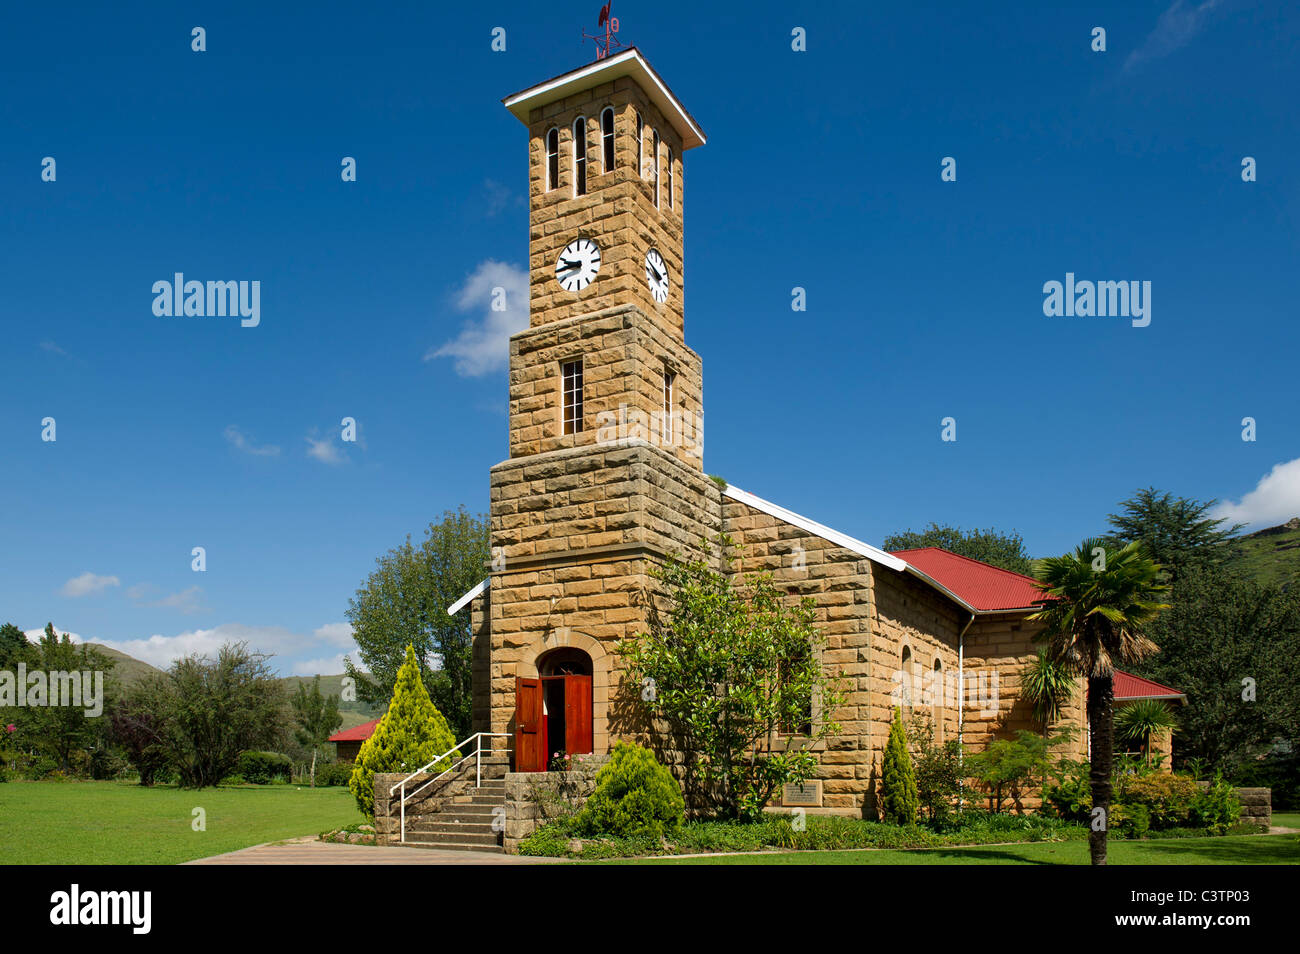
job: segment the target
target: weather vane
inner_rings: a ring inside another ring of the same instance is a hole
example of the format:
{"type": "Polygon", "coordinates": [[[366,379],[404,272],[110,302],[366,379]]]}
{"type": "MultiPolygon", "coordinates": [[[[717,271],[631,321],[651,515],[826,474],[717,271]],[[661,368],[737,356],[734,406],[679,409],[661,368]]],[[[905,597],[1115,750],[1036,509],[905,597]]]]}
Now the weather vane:
{"type": "Polygon", "coordinates": [[[619,29],[619,20],[611,15],[612,0],[601,8],[598,20],[598,27],[604,26],[605,30],[604,34],[589,35],[583,30],[584,41],[589,39],[594,41],[597,49],[596,59],[600,60],[608,56],[612,48],[621,48],[622,45],[615,35],[619,29]]]}

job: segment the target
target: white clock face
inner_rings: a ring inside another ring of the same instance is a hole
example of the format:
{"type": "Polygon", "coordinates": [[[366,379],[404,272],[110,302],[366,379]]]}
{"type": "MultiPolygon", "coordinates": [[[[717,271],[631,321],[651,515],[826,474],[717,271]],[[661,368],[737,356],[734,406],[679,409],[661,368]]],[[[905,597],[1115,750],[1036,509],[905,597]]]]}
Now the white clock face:
{"type": "Polygon", "coordinates": [[[572,292],[583,291],[595,278],[601,265],[601,253],[599,247],[590,239],[580,238],[567,245],[557,260],[556,271],[556,279],[565,290],[572,292]]]}
{"type": "Polygon", "coordinates": [[[660,253],[652,248],[645,256],[646,278],[652,295],[657,302],[664,303],[667,299],[669,292],[669,276],[668,269],[660,253]]]}

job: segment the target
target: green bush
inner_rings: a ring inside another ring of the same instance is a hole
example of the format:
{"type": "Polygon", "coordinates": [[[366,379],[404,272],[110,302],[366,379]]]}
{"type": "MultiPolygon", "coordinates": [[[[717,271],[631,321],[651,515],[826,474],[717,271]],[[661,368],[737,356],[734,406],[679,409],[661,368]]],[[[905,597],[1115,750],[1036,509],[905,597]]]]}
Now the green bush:
{"type": "Polygon", "coordinates": [[[354,767],[353,763],[342,761],[317,764],[314,784],[319,787],[345,786],[349,783],[354,767]]]}
{"type": "Polygon", "coordinates": [[[1151,827],[1151,814],[1144,804],[1117,802],[1111,805],[1108,826],[1109,832],[1128,838],[1139,838],[1145,835],[1151,827]]]}
{"type": "Polygon", "coordinates": [[[1191,815],[1197,825],[1216,834],[1224,834],[1238,822],[1241,812],[1240,801],[1233,787],[1223,779],[1221,775],[1217,775],[1207,789],[1197,792],[1191,804],[1191,815]]]}
{"type": "Polygon", "coordinates": [[[1078,822],[1087,822],[1090,817],[1092,798],[1089,774],[1089,762],[1063,761],[1058,766],[1058,777],[1056,781],[1045,783],[1043,791],[1044,810],[1054,813],[1057,817],[1078,822]]]}
{"type": "Polygon", "coordinates": [[[907,740],[900,709],[895,708],[882,766],[881,791],[881,816],[883,821],[891,824],[909,826],[915,824],[919,803],[915,773],[907,746],[907,740]]]}
{"type": "Polygon", "coordinates": [[[621,742],[614,747],[610,760],[597,774],[595,790],[579,814],[577,823],[581,831],[591,834],[606,834],[624,838],[635,837],[659,839],[679,828],[684,816],[684,801],[680,787],[670,772],[659,764],[650,750],[636,744],[621,742]]]}
{"type": "Polygon", "coordinates": [[[292,771],[292,760],[283,753],[251,751],[240,752],[234,774],[242,776],[248,782],[254,784],[271,784],[276,778],[288,780],[292,771]]]}
{"type": "Polygon", "coordinates": [[[1150,829],[1161,830],[1188,825],[1193,802],[1199,790],[1195,781],[1187,776],[1162,773],[1121,778],[1117,793],[1117,800],[1127,806],[1134,807],[1140,806],[1146,809],[1150,829]]]}

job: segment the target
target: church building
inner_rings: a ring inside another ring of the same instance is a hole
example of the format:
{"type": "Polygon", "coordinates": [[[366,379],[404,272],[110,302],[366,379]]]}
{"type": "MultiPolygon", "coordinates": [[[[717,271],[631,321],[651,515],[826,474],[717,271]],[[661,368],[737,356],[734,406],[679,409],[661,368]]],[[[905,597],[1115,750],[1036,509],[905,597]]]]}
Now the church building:
{"type": "MultiPolygon", "coordinates": [[[[507,735],[514,771],[545,771],[552,753],[608,752],[618,739],[644,739],[625,705],[617,643],[649,626],[649,606],[663,598],[652,570],[670,556],[695,554],[701,540],[725,533],[744,548],[738,572],[768,570],[791,597],[814,599],[827,669],[846,676],[849,697],[834,717],[843,730],[820,747],[818,780],[798,803],[870,815],[894,704],[929,710],[939,738],[958,738],[977,749],[993,735],[1040,727],[1017,695],[1019,673],[1034,654],[1032,580],[939,550],[888,553],[735,486],[712,480],[703,470],[703,366],[685,338],[685,157],[707,142],[703,129],[637,48],[631,47],[512,95],[503,104],[528,128],[530,324],[510,342],[508,456],[490,471],[491,562],[485,580],[449,608],[472,614],[474,730],[507,735]]],[[[1082,692],[1069,719],[1082,723],[1082,692]]]]}

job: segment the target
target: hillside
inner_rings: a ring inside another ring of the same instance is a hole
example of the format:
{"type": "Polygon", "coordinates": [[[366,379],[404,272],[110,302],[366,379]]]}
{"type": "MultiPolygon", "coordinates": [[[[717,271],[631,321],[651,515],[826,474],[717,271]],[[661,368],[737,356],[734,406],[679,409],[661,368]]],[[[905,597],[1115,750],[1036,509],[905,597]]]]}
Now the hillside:
{"type": "MultiPolygon", "coordinates": [[[[344,717],[344,729],[367,722],[380,715],[380,710],[359,700],[354,702],[339,702],[339,711],[344,717]],[[356,720],[351,719],[355,714],[356,720]]],[[[344,674],[332,675],[320,674],[320,692],[326,696],[332,695],[341,697],[344,674]]],[[[314,678],[313,676],[291,676],[280,679],[288,694],[296,693],[299,684],[306,683],[309,687],[314,678]]]]}
{"type": "Polygon", "coordinates": [[[151,665],[122,652],[94,642],[87,642],[86,646],[97,651],[112,660],[115,664],[112,673],[124,685],[129,686],[151,675],[157,675],[161,674],[159,670],[151,665]]]}
{"type": "Polygon", "coordinates": [[[1238,567],[1260,582],[1290,585],[1300,582],[1300,516],[1284,524],[1240,537],[1235,542],[1237,553],[1233,562],[1238,567]]]}

